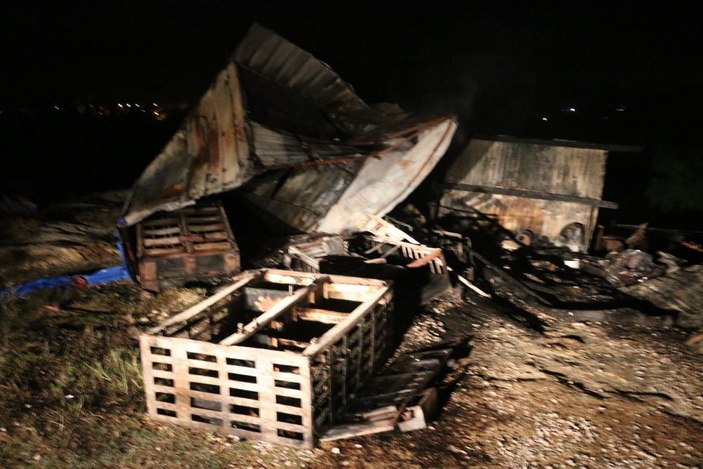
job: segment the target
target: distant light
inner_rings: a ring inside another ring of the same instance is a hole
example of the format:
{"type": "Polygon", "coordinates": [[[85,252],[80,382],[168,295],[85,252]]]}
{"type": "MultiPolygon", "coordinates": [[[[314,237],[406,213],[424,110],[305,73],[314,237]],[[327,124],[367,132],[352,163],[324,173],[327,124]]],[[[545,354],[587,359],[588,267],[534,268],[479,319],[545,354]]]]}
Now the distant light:
{"type": "Polygon", "coordinates": [[[542,121],[548,121],[548,118],[546,117],[542,117],[542,121]]]}
{"type": "Polygon", "coordinates": [[[60,109],[60,107],[56,105],[54,105],[53,108],[57,111],[61,110],[60,109]]]}
{"type": "Polygon", "coordinates": [[[126,106],[129,108],[133,107],[130,105],[132,104],[127,103],[126,106]]]}
{"type": "Polygon", "coordinates": [[[137,103],[135,103],[134,106],[138,108],[140,108],[140,105],[137,103]]]}
{"type": "Polygon", "coordinates": [[[576,108],[572,107],[568,109],[570,110],[568,111],[572,112],[576,112],[576,108]]]}
{"type": "Polygon", "coordinates": [[[153,102],[152,101],[152,106],[156,107],[159,105],[157,103],[153,102]]]}
{"type": "Polygon", "coordinates": [[[153,111],[153,113],[155,116],[159,116],[159,112],[155,111],[153,111]]]}
{"type": "Polygon", "coordinates": [[[625,112],[626,110],[627,109],[623,106],[621,106],[614,109],[618,112],[625,112]]]}
{"type": "Polygon", "coordinates": [[[124,107],[122,103],[118,103],[118,106],[119,108],[123,108],[124,107]]]}

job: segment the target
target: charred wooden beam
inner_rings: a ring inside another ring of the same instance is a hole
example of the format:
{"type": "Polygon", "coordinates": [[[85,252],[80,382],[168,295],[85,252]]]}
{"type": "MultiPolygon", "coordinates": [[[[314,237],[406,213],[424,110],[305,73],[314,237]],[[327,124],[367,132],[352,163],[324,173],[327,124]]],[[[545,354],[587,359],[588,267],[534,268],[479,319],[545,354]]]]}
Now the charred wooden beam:
{"type": "Polygon", "coordinates": [[[497,194],[528,198],[532,199],[549,200],[574,203],[609,209],[619,209],[618,203],[603,200],[577,196],[564,194],[560,194],[538,191],[501,187],[477,185],[458,183],[445,183],[443,188],[462,191],[493,194],[497,194]]]}

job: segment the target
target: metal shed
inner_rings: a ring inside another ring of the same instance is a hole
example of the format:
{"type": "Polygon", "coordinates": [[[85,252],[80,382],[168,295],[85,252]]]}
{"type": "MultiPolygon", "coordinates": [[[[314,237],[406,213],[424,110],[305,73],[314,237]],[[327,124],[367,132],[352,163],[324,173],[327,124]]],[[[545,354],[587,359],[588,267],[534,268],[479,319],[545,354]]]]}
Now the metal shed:
{"type": "Polygon", "coordinates": [[[492,138],[474,138],[450,168],[445,178],[444,190],[439,206],[439,216],[454,212],[481,214],[494,219],[507,229],[516,233],[528,230],[538,236],[543,236],[556,244],[567,245],[574,250],[585,251],[590,243],[600,208],[618,208],[617,204],[601,200],[604,184],[607,154],[611,151],[638,151],[636,147],[596,144],[557,140],[546,141],[499,136],[492,138]]]}

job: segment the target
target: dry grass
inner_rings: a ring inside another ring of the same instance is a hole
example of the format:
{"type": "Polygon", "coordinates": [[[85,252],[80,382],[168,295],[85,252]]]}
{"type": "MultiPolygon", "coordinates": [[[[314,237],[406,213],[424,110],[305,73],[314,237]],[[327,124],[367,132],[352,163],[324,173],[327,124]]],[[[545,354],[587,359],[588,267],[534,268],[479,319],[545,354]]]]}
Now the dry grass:
{"type": "Polygon", "coordinates": [[[247,442],[239,442],[215,435],[152,423],[146,419],[138,346],[134,336],[138,329],[199,301],[204,295],[204,290],[170,290],[158,295],[147,294],[128,284],[119,284],[86,290],[38,292],[30,296],[0,303],[0,462],[2,467],[235,467],[275,467],[279,466],[300,467],[302,463],[296,452],[281,448],[269,449],[267,455],[247,442]]]}

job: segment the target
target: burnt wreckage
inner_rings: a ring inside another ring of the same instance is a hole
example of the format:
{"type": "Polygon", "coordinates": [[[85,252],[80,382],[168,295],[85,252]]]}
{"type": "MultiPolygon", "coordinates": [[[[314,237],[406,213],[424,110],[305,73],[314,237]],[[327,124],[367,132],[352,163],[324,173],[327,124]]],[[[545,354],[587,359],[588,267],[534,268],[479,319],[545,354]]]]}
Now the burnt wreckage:
{"type": "MultiPolygon", "coordinates": [[[[263,27],[254,25],[183,125],[134,184],[118,224],[131,274],[144,289],[155,291],[189,282],[230,276],[241,269],[240,250],[231,225],[243,222],[236,211],[230,219],[218,195],[234,190],[251,211],[301,234],[287,238],[260,266],[268,267],[239,273],[213,295],[140,335],[149,416],[158,420],[300,447],[313,447],[318,441],[398,429],[406,431],[422,428],[439,404],[435,384],[456,356],[469,351],[468,338],[404,354],[386,364],[417,307],[449,289],[457,281],[475,293],[509,303],[533,326],[543,331],[561,321],[631,318],[638,309],[676,317],[682,327],[701,328],[696,310],[703,291],[681,286],[670,298],[651,298],[641,282],[657,276],[657,292],[700,276],[700,270],[686,268],[686,260],[668,256],[666,267],[638,249],[642,226],[619,244],[597,225],[598,209],[618,207],[602,199],[607,152],[637,149],[572,142],[502,138],[474,139],[449,169],[430,224],[417,210],[395,210],[392,218],[383,218],[420,185],[447,151],[458,123],[453,116],[423,118],[409,115],[393,105],[367,106],[326,64],[263,27]],[[602,259],[588,255],[589,245],[620,251],[602,259]]],[[[689,255],[701,247],[681,240],[689,255]]]]}
{"type": "Polygon", "coordinates": [[[273,219],[300,231],[319,231],[333,233],[364,230],[368,214],[383,216],[411,193],[431,171],[449,146],[457,124],[453,116],[422,118],[409,115],[394,106],[369,106],[354,93],[353,89],[323,62],[261,26],[255,24],[176,134],[133,185],[120,222],[126,254],[134,276],[145,288],[154,290],[171,285],[233,272],[239,268],[238,250],[231,229],[216,205],[201,209],[198,200],[248,185],[241,190],[249,203],[273,219]]]}

